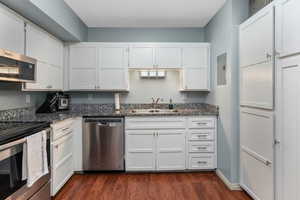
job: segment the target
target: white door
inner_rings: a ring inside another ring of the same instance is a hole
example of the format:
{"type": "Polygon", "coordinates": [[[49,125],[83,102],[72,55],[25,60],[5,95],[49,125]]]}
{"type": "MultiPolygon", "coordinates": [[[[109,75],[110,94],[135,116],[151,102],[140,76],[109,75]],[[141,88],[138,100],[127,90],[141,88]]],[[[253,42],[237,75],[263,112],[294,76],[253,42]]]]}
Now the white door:
{"type": "Polygon", "coordinates": [[[97,71],[94,69],[72,69],[70,72],[70,90],[93,90],[97,89],[97,71]]]}
{"type": "Polygon", "coordinates": [[[274,172],[274,164],[273,159],[274,151],[273,147],[274,137],[274,123],[273,112],[256,109],[245,108],[241,108],[240,119],[240,146],[241,150],[240,157],[240,178],[241,186],[255,198],[253,199],[274,200],[274,180],[273,176],[274,172]]]}
{"type": "Polygon", "coordinates": [[[182,49],[178,47],[159,47],[155,49],[156,53],[156,63],[157,67],[162,68],[181,68],[182,64],[182,49]]]}
{"type": "Polygon", "coordinates": [[[151,68],[155,67],[155,48],[150,46],[132,46],[134,47],[130,47],[129,54],[129,67],[132,68],[151,68]]]}
{"type": "Polygon", "coordinates": [[[24,21],[20,19],[12,13],[5,8],[1,6],[0,9],[0,28],[1,26],[0,33],[0,48],[15,52],[22,54],[24,54],[25,35],[24,28],[24,21]]]}
{"type": "Polygon", "coordinates": [[[241,75],[240,84],[241,82],[240,90],[241,96],[240,100],[240,104],[245,106],[249,105],[254,107],[261,108],[272,109],[273,107],[274,96],[273,93],[273,62],[269,62],[267,63],[263,63],[251,66],[244,67],[240,68],[240,77],[241,75]]]}
{"type": "Polygon", "coordinates": [[[51,88],[49,89],[56,90],[63,90],[63,72],[62,68],[57,66],[49,65],[48,72],[48,84],[49,84],[51,88]]]}
{"type": "Polygon", "coordinates": [[[246,22],[240,26],[240,66],[243,67],[260,63],[268,62],[272,61],[273,54],[274,26],[274,7],[268,7],[264,10],[260,11],[260,13],[246,22]]]}
{"type": "Polygon", "coordinates": [[[125,91],[129,90],[128,71],[127,69],[100,69],[99,72],[99,83],[98,85],[100,90],[118,90],[125,91]]]}
{"type": "Polygon", "coordinates": [[[283,59],[279,61],[281,77],[279,81],[279,111],[278,117],[279,131],[278,129],[280,143],[279,152],[280,157],[278,162],[279,166],[278,181],[279,200],[283,200],[300,199],[300,192],[299,188],[300,180],[300,145],[300,99],[300,56],[283,59]]]}
{"type": "Polygon", "coordinates": [[[157,139],[157,170],[163,171],[164,170],[184,170],[185,168],[185,131],[183,130],[158,130],[160,131],[156,131],[157,139]]]}
{"type": "Polygon", "coordinates": [[[299,20],[300,14],[299,15],[300,5],[300,1],[298,0],[280,0],[276,5],[276,31],[277,35],[276,40],[276,49],[280,55],[281,56],[285,56],[300,53],[300,45],[299,47],[300,40],[300,36],[299,38],[300,32],[299,20]]]}
{"type": "Polygon", "coordinates": [[[128,90],[128,82],[129,84],[128,75],[128,47],[124,45],[108,45],[104,46],[99,47],[99,66],[98,85],[100,90],[128,90]]]}
{"type": "Polygon", "coordinates": [[[97,83],[98,78],[98,74],[97,76],[98,70],[98,49],[96,46],[84,45],[76,45],[70,47],[69,58],[69,68],[70,72],[69,83],[70,90],[93,90],[97,89],[98,81],[97,83]]]}
{"type": "Polygon", "coordinates": [[[182,76],[182,90],[185,91],[208,91],[210,90],[209,86],[209,82],[208,78],[209,76],[208,69],[204,67],[202,68],[187,68],[183,69],[182,76]]]}
{"type": "Polygon", "coordinates": [[[185,68],[192,68],[207,67],[209,66],[210,52],[210,46],[209,44],[205,44],[198,47],[186,47],[182,48],[182,67],[185,68]]]}
{"type": "Polygon", "coordinates": [[[155,131],[149,130],[138,130],[134,131],[126,131],[126,171],[152,171],[156,169],[155,154],[155,131]]]}

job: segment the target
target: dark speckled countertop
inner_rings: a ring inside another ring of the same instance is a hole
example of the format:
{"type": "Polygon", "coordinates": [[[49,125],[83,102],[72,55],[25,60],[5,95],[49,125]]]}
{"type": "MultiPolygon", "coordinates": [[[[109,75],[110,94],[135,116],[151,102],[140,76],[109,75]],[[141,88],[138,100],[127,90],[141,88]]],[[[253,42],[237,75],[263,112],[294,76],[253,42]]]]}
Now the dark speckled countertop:
{"type": "MultiPolygon", "coordinates": [[[[91,108],[87,109],[82,105],[73,106],[74,108],[67,112],[63,112],[42,114],[37,114],[25,115],[16,117],[9,120],[22,121],[44,121],[54,123],[70,118],[89,116],[118,116],[122,117],[147,116],[183,116],[206,115],[204,116],[213,115],[218,115],[218,107],[213,105],[207,104],[191,104],[187,107],[186,104],[175,105],[175,109],[178,112],[172,112],[142,113],[136,113],[131,110],[138,109],[150,109],[149,104],[128,104],[124,105],[121,105],[121,112],[117,113],[113,111],[115,110],[110,108],[108,109],[99,109],[91,108]],[[84,109],[81,108],[84,107],[84,109]]],[[[157,109],[166,109],[165,105],[158,105],[157,109]]]]}

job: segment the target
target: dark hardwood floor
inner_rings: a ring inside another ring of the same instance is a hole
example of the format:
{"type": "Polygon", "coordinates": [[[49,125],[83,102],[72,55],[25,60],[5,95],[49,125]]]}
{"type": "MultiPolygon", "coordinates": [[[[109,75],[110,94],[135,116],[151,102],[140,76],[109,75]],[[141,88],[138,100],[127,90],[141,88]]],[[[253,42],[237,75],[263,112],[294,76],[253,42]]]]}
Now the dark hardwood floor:
{"type": "Polygon", "coordinates": [[[74,175],[70,180],[54,198],[56,200],[250,200],[251,198],[241,191],[230,191],[217,176],[214,172],[202,172],[200,173],[176,173],[130,174],[98,174],[78,175],[74,175]]]}

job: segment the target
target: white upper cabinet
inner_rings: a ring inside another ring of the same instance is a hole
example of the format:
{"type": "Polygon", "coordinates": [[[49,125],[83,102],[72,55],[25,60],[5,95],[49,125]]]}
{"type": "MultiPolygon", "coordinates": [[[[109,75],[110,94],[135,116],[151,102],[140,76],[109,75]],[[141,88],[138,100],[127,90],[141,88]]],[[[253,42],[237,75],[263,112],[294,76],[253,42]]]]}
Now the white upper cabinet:
{"type": "Polygon", "coordinates": [[[19,18],[6,8],[4,6],[0,6],[0,27],[1,25],[0,34],[0,48],[19,53],[20,54],[24,54],[25,35],[24,28],[24,22],[23,20],[19,18]]]}
{"type": "Polygon", "coordinates": [[[70,46],[69,60],[69,64],[71,69],[96,69],[98,66],[98,50],[97,46],[81,45],[70,46]]]}
{"type": "Polygon", "coordinates": [[[151,46],[142,46],[134,45],[130,47],[130,55],[129,62],[130,60],[129,67],[132,68],[150,68],[155,67],[155,48],[151,46]]]}
{"type": "Polygon", "coordinates": [[[78,45],[70,46],[69,55],[69,72],[70,70],[69,79],[69,89],[72,90],[93,90],[97,89],[97,83],[98,61],[98,50],[97,46],[80,44],[78,45]]]}
{"type": "Polygon", "coordinates": [[[274,8],[266,7],[253,17],[251,18],[240,26],[240,67],[244,67],[261,63],[268,62],[272,61],[273,56],[274,40],[274,8]]]}
{"type": "Polygon", "coordinates": [[[33,90],[45,91],[52,90],[63,90],[63,43],[51,35],[47,33],[43,30],[31,24],[26,24],[26,55],[37,59],[36,83],[25,83],[23,89],[28,91],[33,90]]]}
{"type": "Polygon", "coordinates": [[[277,3],[276,8],[276,50],[279,54],[280,57],[291,55],[298,53],[300,53],[300,36],[299,38],[300,32],[299,20],[300,14],[299,15],[300,7],[300,1],[298,0],[282,0],[277,3]]]}
{"type": "Polygon", "coordinates": [[[206,44],[208,45],[203,45],[196,47],[184,47],[182,50],[182,64],[183,68],[191,68],[208,67],[209,63],[210,55],[210,45],[206,44]]]}
{"type": "Polygon", "coordinates": [[[43,30],[33,25],[27,23],[26,28],[26,54],[29,56],[34,58],[38,60],[58,67],[62,67],[63,65],[63,43],[49,34],[47,33],[43,30]]]}
{"type": "Polygon", "coordinates": [[[156,59],[156,67],[161,68],[180,68],[182,64],[181,62],[182,54],[182,49],[179,47],[159,47],[155,49],[156,59]]]}
{"type": "Polygon", "coordinates": [[[99,50],[99,64],[100,62],[99,69],[99,79],[98,77],[99,85],[99,89],[102,90],[127,90],[129,89],[128,72],[128,47],[127,45],[121,46],[123,45],[103,45],[99,50]]]}
{"type": "Polygon", "coordinates": [[[118,44],[90,43],[79,43],[81,44],[71,45],[69,50],[69,66],[70,70],[69,83],[69,90],[86,90],[109,91],[127,91],[129,87],[128,74],[128,45],[118,44]]]}
{"type": "Polygon", "coordinates": [[[210,45],[208,44],[201,44],[197,45],[188,47],[183,47],[182,50],[182,62],[181,83],[181,90],[184,91],[209,91],[210,89],[210,45]]]}

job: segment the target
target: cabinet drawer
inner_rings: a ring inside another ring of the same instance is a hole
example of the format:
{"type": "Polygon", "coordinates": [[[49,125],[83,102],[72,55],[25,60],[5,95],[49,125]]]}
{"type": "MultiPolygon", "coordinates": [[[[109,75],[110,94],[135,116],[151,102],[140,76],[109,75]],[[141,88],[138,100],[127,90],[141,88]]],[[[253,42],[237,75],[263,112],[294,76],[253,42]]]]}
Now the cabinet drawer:
{"type": "Polygon", "coordinates": [[[197,130],[190,130],[189,133],[189,140],[192,141],[201,141],[214,140],[215,136],[215,130],[213,129],[201,129],[197,130]]]}
{"type": "Polygon", "coordinates": [[[213,169],[215,168],[214,163],[214,154],[190,154],[189,157],[189,169],[213,169]]]}
{"type": "Polygon", "coordinates": [[[205,128],[215,128],[215,119],[213,118],[189,118],[188,123],[189,128],[193,129],[202,128],[200,129],[205,128]]]}
{"type": "Polygon", "coordinates": [[[72,134],[70,134],[68,135],[63,137],[51,144],[52,152],[53,164],[52,162],[53,167],[56,167],[56,165],[59,165],[62,160],[70,155],[72,155],[72,147],[73,143],[72,138],[73,137],[72,134]]]}
{"type": "Polygon", "coordinates": [[[131,118],[127,118],[125,119],[126,123],[125,126],[127,130],[130,129],[184,129],[185,127],[185,119],[182,117],[133,117],[131,118]]]}
{"type": "Polygon", "coordinates": [[[214,147],[214,142],[193,142],[189,143],[189,152],[192,153],[213,153],[215,148],[214,147]]]}
{"type": "Polygon", "coordinates": [[[73,129],[72,127],[73,123],[73,120],[72,119],[68,119],[54,124],[52,125],[51,125],[53,133],[53,141],[54,141],[60,138],[65,135],[72,133],[73,129]]]}

